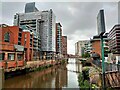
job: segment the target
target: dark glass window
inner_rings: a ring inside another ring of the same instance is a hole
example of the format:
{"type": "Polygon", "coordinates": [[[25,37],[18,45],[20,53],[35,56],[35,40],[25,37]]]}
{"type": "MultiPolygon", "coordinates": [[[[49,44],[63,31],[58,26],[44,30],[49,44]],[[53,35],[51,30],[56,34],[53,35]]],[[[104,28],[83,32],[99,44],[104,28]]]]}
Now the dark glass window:
{"type": "Polygon", "coordinates": [[[10,40],[10,35],[8,32],[6,34],[5,32],[4,39],[5,42],[9,42],[10,40]]]}
{"type": "Polygon", "coordinates": [[[4,53],[0,53],[0,61],[3,60],[4,60],[4,56],[5,54],[4,53]]]}
{"type": "Polygon", "coordinates": [[[23,59],[23,55],[22,54],[18,54],[17,56],[18,60],[22,60],[23,59]]]}

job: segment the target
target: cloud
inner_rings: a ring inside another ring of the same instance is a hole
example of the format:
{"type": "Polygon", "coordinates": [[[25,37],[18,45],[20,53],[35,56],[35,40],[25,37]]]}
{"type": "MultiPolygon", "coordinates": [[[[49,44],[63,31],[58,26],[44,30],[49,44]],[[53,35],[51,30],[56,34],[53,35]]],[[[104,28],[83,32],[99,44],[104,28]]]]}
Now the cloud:
{"type": "MultiPolygon", "coordinates": [[[[104,9],[105,11],[106,30],[108,33],[112,27],[116,24],[118,23],[118,11],[117,2],[36,2],[36,7],[40,10],[45,10],[52,9],[56,16],[56,21],[61,23],[62,25],[63,31],[63,35],[67,35],[68,37],[68,53],[74,53],[74,51],[75,45],[74,47],[75,42],[80,41],[78,40],[83,40],[91,38],[92,36],[97,34],[97,20],[96,18],[98,13],[100,9],[104,9]]],[[[22,13],[24,12],[25,2],[3,2],[2,5],[2,16],[3,22],[7,24],[7,23],[11,25],[13,24],[13,17],[15,13],[20,12],[18,13],[22,13]]]]}

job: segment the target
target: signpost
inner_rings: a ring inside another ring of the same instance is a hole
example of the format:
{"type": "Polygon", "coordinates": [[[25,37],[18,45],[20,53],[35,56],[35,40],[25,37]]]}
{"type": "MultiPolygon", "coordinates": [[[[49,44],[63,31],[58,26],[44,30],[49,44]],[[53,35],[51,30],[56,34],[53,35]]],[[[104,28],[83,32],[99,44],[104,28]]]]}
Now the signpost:
{"type": "Polygon", "coordinates": [[[106,87],[105,82],[105,67],[104,60],[105,62],[104,53],[104,48],[103,39],[103,35],[105,32],[105,25],[104,14],[104,10],[103,9],[99,11],[97,18],[97,22],[98,32],[99,37],[100,35],[101,41],[101,49],[102,63],[102,85],[104,90],[105,90],[105,85],[106,87]]]}

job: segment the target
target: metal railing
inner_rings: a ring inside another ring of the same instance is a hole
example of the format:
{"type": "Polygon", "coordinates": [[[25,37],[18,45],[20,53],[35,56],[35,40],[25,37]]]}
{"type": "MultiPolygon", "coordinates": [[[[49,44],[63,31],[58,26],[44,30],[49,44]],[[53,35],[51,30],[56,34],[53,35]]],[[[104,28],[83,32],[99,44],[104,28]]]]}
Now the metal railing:
{"type": "MultiPolygon", "coordinates": [[[[108,71],[119,71],[120,73],[120,64],[109,63],[105,62],[105,69],[106,73],[108,71]]],[[[102,62],[101,64],[100,60],[94,60],[91,62],[100,68],[102,68],[102,62]]]]}
{"type": "Polygon", "coordinates": [[[106,73],[108,71],[119,71],[120,73],[120,64],[107,63],[105,63],[105,69],[106,73]]]}

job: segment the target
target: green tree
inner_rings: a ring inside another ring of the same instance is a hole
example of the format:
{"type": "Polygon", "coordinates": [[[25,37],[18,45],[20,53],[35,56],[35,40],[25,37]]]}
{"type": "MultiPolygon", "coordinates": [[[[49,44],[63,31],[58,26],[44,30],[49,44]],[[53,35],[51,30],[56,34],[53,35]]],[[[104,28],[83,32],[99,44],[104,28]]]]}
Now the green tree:
{"type": "Polygon", "coordinates": [[[88,53],[84,53],[86,54],[82,54],[82,58],[89,58],[90,56],[90,54],[88,53]]]}

